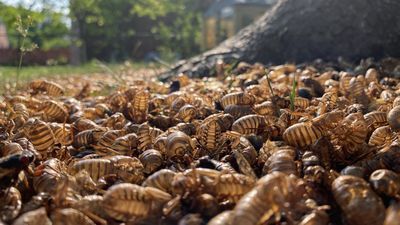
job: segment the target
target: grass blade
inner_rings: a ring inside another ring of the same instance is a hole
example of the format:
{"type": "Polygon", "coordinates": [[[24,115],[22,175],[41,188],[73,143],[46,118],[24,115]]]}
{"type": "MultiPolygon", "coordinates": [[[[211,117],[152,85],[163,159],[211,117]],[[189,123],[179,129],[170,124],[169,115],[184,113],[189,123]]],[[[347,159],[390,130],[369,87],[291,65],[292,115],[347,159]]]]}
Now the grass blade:
{"type": "Polygon", "coordinates": [[[294,104],[296,93],[297,82],[295,78],[294,78],[291,92],[290,97],[290,107],[291,111],[294,111],[294,104]]]}

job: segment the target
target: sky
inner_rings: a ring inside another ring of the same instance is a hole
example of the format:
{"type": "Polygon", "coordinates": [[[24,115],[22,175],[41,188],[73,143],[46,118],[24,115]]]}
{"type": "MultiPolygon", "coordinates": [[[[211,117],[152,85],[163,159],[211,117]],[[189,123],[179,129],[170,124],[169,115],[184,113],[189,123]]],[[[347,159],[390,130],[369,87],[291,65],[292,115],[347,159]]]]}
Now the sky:
{"type": "Polygon", "coordinates": [[[36,10],[41,10],[46,3],[53,5],[55,10],[64,14],[67,15],[69,11],[68,10],[68,0],[0,0],[0,2],[2,2],[9,5],[15,5],[13,6],[20,5],[20,4],[26,7],[34,6],[33,7],[33,9],[36,10]]]}
{"type": "Polygon", "coordinates": [[[8,5],[12,5],[14,6],[21,5],[25,7],[32,7],[32,10],[36,10],[41,11],[45,4],[51,4],[53,10],[60,12],[65,15],[63,21],[64,19],[65,24],[69,27],[71,26],[71,21],[68,15],[69,14],[68,1],[70,0],[0,0],[0,2],[4,3],[8,5]]]}

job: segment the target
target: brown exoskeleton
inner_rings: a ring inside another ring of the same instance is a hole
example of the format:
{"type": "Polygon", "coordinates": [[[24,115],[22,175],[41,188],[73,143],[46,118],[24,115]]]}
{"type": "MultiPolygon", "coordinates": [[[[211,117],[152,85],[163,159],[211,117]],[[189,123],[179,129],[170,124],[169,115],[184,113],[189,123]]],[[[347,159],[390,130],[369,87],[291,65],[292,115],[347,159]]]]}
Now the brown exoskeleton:
{"type": "Polygon", "coordinates": [[[111,217],[118,220],[126,221],[130,221],[139,218],[149,217],[154,209],[163,205],[167,201],[171,200],[171,195],[163,191],[156,188],[148,187],[142,187],[134,184],[122,183],[113,186],[105,193],[103,203],[103,207],[107,214],[111,217]]]}
{"type": "Polygon", "coordinates": [[[344,175],[345,176],[340,176],[333,182],[332,187],[332,191],[335,199],[342,211],[347,222],[352,225],[371,224],[382,224],[385,218],[385,208],[382,201],[373,191],[369,186],[367,182],[361,178],[357,177],[344,175]]]}

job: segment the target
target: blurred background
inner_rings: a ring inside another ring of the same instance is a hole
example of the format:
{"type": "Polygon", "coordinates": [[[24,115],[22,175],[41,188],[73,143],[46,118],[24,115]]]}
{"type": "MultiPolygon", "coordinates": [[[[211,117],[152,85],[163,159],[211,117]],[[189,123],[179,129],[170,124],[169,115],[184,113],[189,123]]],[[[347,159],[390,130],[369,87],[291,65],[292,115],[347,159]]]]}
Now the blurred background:
{"type": "Polygon", "coordinates": [[[37,44],[36,48],[24,55],[23,65],[82,65],[95,59],[109,63],[116,63],[128,60],[139,62],[157,61],[170,63],[176,60],[192,56],[215,46],[222,41],[234,35],[237,31],[251,23],[263,14],[277,2],[274,0],[129,0],[0,0],[0,66],[15,66],[18,62],[20,46],[24,45],[37,44]],[[22,36],[16,22],[19,15],[23,23],[30,15],[32,23],[28,30],[26,38],[22,36]]]}

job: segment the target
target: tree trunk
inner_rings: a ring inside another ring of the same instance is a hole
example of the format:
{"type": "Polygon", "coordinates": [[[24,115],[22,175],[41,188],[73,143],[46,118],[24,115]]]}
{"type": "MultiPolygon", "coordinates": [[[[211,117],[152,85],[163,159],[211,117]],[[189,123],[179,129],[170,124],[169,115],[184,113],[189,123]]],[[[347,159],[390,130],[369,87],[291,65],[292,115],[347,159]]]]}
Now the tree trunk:
{"type": "Polygon", "coordinates": [[[71,28],[71,44],[69,48],[70,50],[70,64],[76,66],[81,65],[82,63],[82,50],[78,44],[78,42],[80,39],[80,29],[77,21],[73,19],[72,21],[71,28]]]}
{"type": "Polygon", "coordinates": [[[184,72],[192,76],[211,76],[216,60],[220,58],[226,61],[236,60],[240,61],[268,63],[277,63],[294,62],[299,63],[313,60],[317,58],[332,61],[341,56],[347,60],[354,61],[369,57],[377,59],[388,56],[400,57],[400,1],[395,0],[280,0],[277,5],[267,12],[256,22],[242,30],[236,35],[225,41],[215,48],[200,55],[180,62],[160,79],[167,78],[174,74],[184,72]]]}

